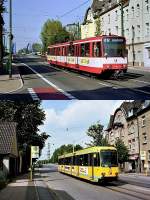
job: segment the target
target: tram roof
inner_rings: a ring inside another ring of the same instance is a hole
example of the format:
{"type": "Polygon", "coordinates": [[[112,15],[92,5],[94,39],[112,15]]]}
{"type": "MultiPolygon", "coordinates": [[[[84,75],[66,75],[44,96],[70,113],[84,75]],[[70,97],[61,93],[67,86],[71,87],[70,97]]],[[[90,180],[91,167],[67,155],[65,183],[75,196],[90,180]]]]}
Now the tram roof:
{"type": "Polygon", "coordinates": [[[91,153],[95,153],[100,151],[101,150],[116,150],[116,148],[115,147],[105,146],[94,146],[96,147],[91,147],[80,150],[73,153],[70,153],[59,156],[58,158],[63,158],[70,157],[74,155],[79,155],[91,153]]]}
{"type": "Polygon", "coordinates": [[[49,45],[48,48],[59,47],[59,46],[62,47],[60,46],[70,45],[70,43],[76,44],[81,43],[93,41],[96,41],[101,39],[105,37],[114,38],[115,37],[120,38],[124,38],[124,37],[116,35],[102,35],[100,36],[87,38],[80,40],[71,41],[63,43],[53,44],[55,45],[49,45]]]}

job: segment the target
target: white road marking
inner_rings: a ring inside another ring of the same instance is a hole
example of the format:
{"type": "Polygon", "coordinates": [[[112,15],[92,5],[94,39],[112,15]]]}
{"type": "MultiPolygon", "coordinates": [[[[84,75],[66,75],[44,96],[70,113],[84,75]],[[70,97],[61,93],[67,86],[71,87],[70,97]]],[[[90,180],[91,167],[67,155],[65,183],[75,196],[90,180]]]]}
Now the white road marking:
{"type": "Polygon", "coordinates": [[[132,80],[130,81],[137,82],[146,84],[150,84],[150,82],[143,81],[137,80],[132,80]]]}
{"type": "Polygon", "coordinates": [[[28,88],[28,92],[29,92],[31,96],[34,101],[40,101],[39,97],[37,95],[33,89],[34,88],[28,88]]]}
{"type": "Polygon", "coordinates": [[[109,85],[104,83],[99,82],[97,83],[103,86],[109,87],[113,87],[109,85]]]}
{"type": "Polygon", "coordinates": [[[40,200],[38,192],[37,187],[35,180],[32,182],[34,182],[36,194],[36,199],[39,200],[40,200]]]}
{"type": "Polygon", "coordinates": [[[77,77],[81,78],[82,79],[86,80],[88,78],[78,75],[77,77]]]}
{"type": "Polygon", "coordinates": [[[63,94],[71,100],[77,100],[77,98],[76,98],[70,94],[61,89],[50,81],[45,78],[40,74],[29,66],[27,64],[23,63],[21,64],[27,67],[32,71],[45,82],[57,90],[63,94]]]}

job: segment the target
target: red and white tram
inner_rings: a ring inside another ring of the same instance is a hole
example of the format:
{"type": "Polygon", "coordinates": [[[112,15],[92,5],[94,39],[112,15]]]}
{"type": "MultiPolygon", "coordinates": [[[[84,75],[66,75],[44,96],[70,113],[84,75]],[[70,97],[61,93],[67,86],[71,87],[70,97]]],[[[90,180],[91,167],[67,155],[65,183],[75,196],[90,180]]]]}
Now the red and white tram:
{"type": "Polygon", "coordinates": [[[47,58],[48,62],[53,65],[61,66],[78,70],[85,71],[90,73],[99,74],[106,72],[106,74],[112,74],[116,72],[126,72],[127,70],[127,62],[126,45],[126,41],[124,37],[116,36],[112,35],[107,36],[103,35],[105,36],[100,36],[86,39],[54,45],[48,47],[47,58]]]}

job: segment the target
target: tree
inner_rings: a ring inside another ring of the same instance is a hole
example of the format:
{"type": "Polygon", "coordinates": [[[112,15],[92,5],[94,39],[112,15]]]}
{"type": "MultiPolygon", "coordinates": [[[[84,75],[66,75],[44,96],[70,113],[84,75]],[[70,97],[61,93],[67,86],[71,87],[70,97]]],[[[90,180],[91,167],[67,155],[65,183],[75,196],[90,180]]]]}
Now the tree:
{"type": "Polygon", "coordinates": [[[42,52],[42,44],[38,43],[34,43],[33,42],[32,47],[33,52],[42,52]]]}
{"type": "Polygon", "coordinates": [[[129,152],[128,148],[127,148],[122,140],[118,138],[115,143],[115,146],[117,150],[118,154],[118,161],[121,165],[122,164],[127,161],[128,161],[129,156],[129,152]]]}
{"type": "Polygon", "coordinates": [[[96,30],[95,34],[96,36],[100,36],[102,34],[101,27],[101,22],[100,17],[98,17],[95,22],[96,22],[96,30]]]}
{"type": "Polygon", "coordinates": [[[90,144],[87,145],[89,146],[108,146],[108,144],[107,140],[104,136],[104,134],[103,129],[105,127],[98,122],[97,123],[90,126],[87,131],[87,135],[92,138],[92,140],[90,144]]]}
{"type": "Polygon", "coordinates": [[[30,103],[24,102],[17,103],[19,102],[1,101],[0,102],[0,119],[1,121],[5,121],[16,122],[17,124],[17,136],[18,146],[20,151],[25,151],[24,156],[24,162],[27,162],[24,166],[24,171],[28,170],[27,169],[27,166],[29,166],[30,160],[30,145],[36,146],[40,146],[40,152],[44,146],[45,142],[45,140],[49,137],[45,132],[41,133],[39,133],[39,126],[42,125],[45,119],[45,114],[43,110],[42,110],[40,106],[40,102],[34,102],[30,103]],[[28,145],[27,146],[26,150],[24,150],[24,144],[28,145]]]}
{"type": "MultiPolygon", "coordinates": [[[[68,153],[72,153],[73,151],[73,145],[71,144],[67,144],[69,145],[63,145],[55,150],[50,160],[50,162],[57,163],[58,161],[58,156],[68,153]]],[[[74,149],[75,151],[83,149],[83,147],[78,144],[74,146],[74,149]]]]}
{"type": "Polygon", "coordinates": [[[61,22],[57,20],[48,20],[44,23],[41,33],[41,38],[43,45],[43,50],[46,51],[49,44],[50,45],[58,43],[64,42],[69,39],[69,34],[64,27],[63,27],[61,22]]]}

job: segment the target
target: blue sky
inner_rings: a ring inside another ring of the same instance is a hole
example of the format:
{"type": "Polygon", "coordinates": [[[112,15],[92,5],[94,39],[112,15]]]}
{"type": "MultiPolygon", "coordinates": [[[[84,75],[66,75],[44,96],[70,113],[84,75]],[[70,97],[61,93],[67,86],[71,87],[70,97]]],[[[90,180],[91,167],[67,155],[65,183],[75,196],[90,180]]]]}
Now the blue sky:
{"type": "Polygon", "coordinates": [[[43,148],[43,153],[41,159],[43,159],[47,158],[47,144],[50,143],[51,145],[51,153],[57,148],[62,145],[65,144],[70,144],[72,143],[77,144],[77,143],[82,145],[83,147],[89,140],[89,139],[86,134],[86,131],[90,125],[100,121],[101,125],[102,123],[106,128],[109,121],[110,114],[112,114],[116,108],[118,108],[122,102],[123,101],[104,101],[100,100],[102,101],[43,101],[42,104],[42,108],[44,109],[46,116],[45,124],[40,127],[40,131],[44,131],[48,133],[48,134],[52,136],[46,141],[46,145],[44,149],[43,148]]]}
{"type": "MultiPolygon", "coordinates": [[[[27,43],[31,43],[40,41],[40,36],[41,28],[44,23],[48,18],[53,19],[60,19],[64,25],[80,21],[82,23],[87,8],[91,5],[92,1],[93,0],[89,0],[89,2],[80,8],[79,8],[73,12],[61,18],[58,18],[61,16],[65,13],[69,11],[83,3],[87,1],[85,0],[13,0],[13,31],[15,38],[16,39],[14,39],[17,44],[17,49],[23,47],[27,45],[27,43]]],[[[5,14],[5,26],[8,27],[8,14],[9,13],[5,14]]],[[[8,3],[6,3],[6,7],[8,8],[8,3]]]]}

